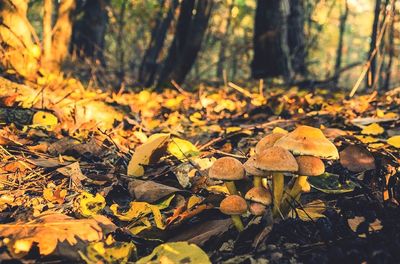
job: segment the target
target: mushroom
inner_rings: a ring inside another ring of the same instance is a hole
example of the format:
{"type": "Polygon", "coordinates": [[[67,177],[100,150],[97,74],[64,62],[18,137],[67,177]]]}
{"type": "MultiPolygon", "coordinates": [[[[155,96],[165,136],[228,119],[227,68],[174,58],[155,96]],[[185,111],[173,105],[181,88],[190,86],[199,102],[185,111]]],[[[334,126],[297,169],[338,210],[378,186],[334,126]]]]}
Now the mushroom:
{"type": "Polygon", "coordinates": [[[262,186],[262,178],[268,176],[268,175],[269,174],[264,171],[260,170],[255,167],[255,156],[251,157],[243,164],[245,171],[249,174],[253,176],[253,183],[254,187],[258,187],[262,186]]]}
{"type": "Polygon", "coordinates": [[[234,158],[230,157],[222,157],[214,162],[214,164],[210,168],[209,172],[209,176],[211,179],[224,181],[227,188],[230,194],[238,194],[234,181],[238,180],[242,180],[245,176],[245,171],[242,163],[238,160],[234,158]]]}
{"type": "Polygon", "coordinates": [[[273,134],[269,134],[264,137],[256,144],[255,148],[255,152],[258,156],[260,154],[267,149],[273,146],[278,139],[279,139],[286,135],[282,133],[271,133],[273,134]]]}
{"type": "Polygon", "coordinates": [[[293,155],[287,150],[281,147],[274,146],[263,151],[261,155],[256,156],[254,163],[255,167],[260,170],[272,173],[273,199],[273,211],[274,215],[278,215],[280,205],[283,194],[284,182],[284,177],[283,172],[296,172],[298,169],[298,165],[293,155]]]}
{"type": "Polygon", "coordinates": [[[252,214],[258,216],[264,214],[266,210],[266,207],[270,205],[272,203],[272,199],[271,194],[266,188],[262,187],[254,187],[248,191],[245,196],[246,200],[250,201],[250,205],[249,209],[252,214]]]}
{"type": "Polygon", "coordinates": [[[288,194],[283,200],[282,207],[282,211],[284,215],[288,213],[289,207],[289,199],[291,198],[296,200],[300,200],[301,193],[309,192],[311,187],[307,180],[310,175],[311,177],[316,176],[322,175],[325,171],[325,166],[321,159],[313,156],[299,156],[295,158],[299,167],[298,172],[298,176],[288,194]]]}
{"type": "Polygon", "coordinates": [[[340,162],[342,166],[352,172],[361,172],[369,170],[372,170],[376,168],[375,164],[375,160],[372,154],[365,147],[357,145],[350,145],[340,152],[340,162]]]}
{"type": "Polygon", "coordinates": [[[233,223],[239,232],[243,231],[244,227],[242,222],[240,216],[241,215],[247,212],[247,204],[246,202],[241,196],[237,195],[229,195],[221,201],[220,206],[220,211],[225,214],[231,216],[233,223]]]}
{"type": "Polygon", "coordinates": [[[274,146],[279,146],[284,148],[290,151],[295,155],[309,155],[318,157],[324,159],[332,159],[334,160],[339,158],[338,150],[334,144],[326,138],[320,129],[308,126],[302,126],[298,127],[294,130],[288,134],[276,141],[274,146]]]}

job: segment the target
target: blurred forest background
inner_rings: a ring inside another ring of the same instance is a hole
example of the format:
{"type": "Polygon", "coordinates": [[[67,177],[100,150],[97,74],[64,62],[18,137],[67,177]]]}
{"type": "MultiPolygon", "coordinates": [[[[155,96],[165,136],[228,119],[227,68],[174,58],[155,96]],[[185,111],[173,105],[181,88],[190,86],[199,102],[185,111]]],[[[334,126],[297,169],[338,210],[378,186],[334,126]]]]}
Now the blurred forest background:
{"type": "Polygon", "coordinates": [[[1,0],[0,7],[1,68],[4,75],[11,75],[29,80],[49,72],[62,72],[68,76],[74,76],[93,86],[117,90],[121,88],[150,87],[162,88],[169,84],[181,85],[190,90],[198,84],[221,85],[232,82],[248,86],[249,81],[265,80],[268,85],[294,84],[309,88],[314,85],[331,88],[339,87],[350,90],[354,87],[387,90],[400,85],[400,2],[393,0],[193,0],[28,0],[1,0]]]}

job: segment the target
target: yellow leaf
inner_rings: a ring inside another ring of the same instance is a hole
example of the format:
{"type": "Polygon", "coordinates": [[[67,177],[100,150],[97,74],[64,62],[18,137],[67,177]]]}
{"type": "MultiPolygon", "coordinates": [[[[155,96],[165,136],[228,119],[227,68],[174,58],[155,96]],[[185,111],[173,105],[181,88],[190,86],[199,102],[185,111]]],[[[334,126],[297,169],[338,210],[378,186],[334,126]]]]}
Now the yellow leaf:
{"type": "Polygon", "coordinates": [[[203,201],[203,198],[202,198],[198,196],[192,195],[188,200],[187,208],[190,209],[203,201]]]}
{"type": "Polygon", "coordinates": [[[211,192],[223,193],[228,194],[229,194],[229,192],[225,185],[215,185],[211,186],[207,186],[207,188],[206,189],[211,192]]]}
{"type": "Polygon", "coordinates": [[[326,204],[321,200],[314,200],[307,204],[302,208],[295,208],[296,212],[291,211],[290,216],[294,218],[297,216],[303,221],[310,221],[315,220],[326,216],[322,214],[326,209],[326,204]]]}
{"type": "Polygon", "coordinates": [[[187,242],[168,242],[170,243],[165,243],[156,247],[151,254],[138,260],[136,263],[139,264],[156,264],[160,263],[167,264],[179,263],[204,264],[211,264],[209,258],[205,252],[195,244],[190,244],[187,242]]]}
{"type": "Polygon", "coordinates": [[[361,141],[362,143],[367,144],[374,143],[378,141],[379,140],[375,138],[370,136],[355,135],[355,137],[361,141]]]}
{"type": "Polygon", "coordinates": [[[288,134],[288,131],[279,127],[275,127],[272,131],[272,133],[277,133],[288,134]]]}
{"type": "Polygon", "coordinates": [[[241,130],[241,127],[228,127],[227,129],[226,127],[226,132],[227,134],[239,131],[241,130]]]}
{"type": "Polygon", "coordinates": [[[398,135],[390,137],[387,141],[388,144],[396,148],[400,148],[400,135],[398,135]]]}
{"type": "Polygon", "coordinates": [[[384,131],[384,130],[380,125],[376,123],[373,123],[363,128],[364,129],[360,132],[363,134],[368,135],[379,135],[383,133],[384,131]]]}
{"type": "Polygon", "coordinates": [[[88,192],[84,192],[79,195],[77,199],[79,202],[79,211],[82,216],[87,217],[98,214],[105,206],[106,202],[104,197],[98,193],[94,196],[88,192]]]}
{"type": "Polygon", "coordinates": [[[199,153],[199,149],[190,142],[189,141],[178,138],[172,138],[172,139],[168,146],[168,152],[180,160],[182,160],[186,159],[190,157],[197,156],[199,153]]]}
{"type": "Polygon", "coordinates": [[[42,111],[37,111],[33,116],[32,123],[32,127],[39,127],[45,129],[49,131],[53,131],[55,128],[58,122],[58,120],[56,116],[48,112],[42,111]]]}
{"type": "Polygon", "coordinates": [[[163,148],[167,143],[170,137],[170,134],[165,134],[159,133],[161,134],[155,134],[149,137],[146,143],[136,148],[136,150],[131,159],[128,165],[127,174],[130,176],[138,177],[143,176],[144,172],[144,167],[141,165],[147,165],[151,162],[155,162],[161,156],[159,152],[163,152],[163,148]]]}
{"type": "Polygon", "coordinates": [[[79,251],[79,253],[86,263],[90,264],[105,263],[123,263],[121,264],[127,263],[132,253],[136,251],[136,246],[131,242],[115,242],[110,245],[105,245],[104,242],[92,242],[87,246],[86,251],[86,255],[79,251]]]}

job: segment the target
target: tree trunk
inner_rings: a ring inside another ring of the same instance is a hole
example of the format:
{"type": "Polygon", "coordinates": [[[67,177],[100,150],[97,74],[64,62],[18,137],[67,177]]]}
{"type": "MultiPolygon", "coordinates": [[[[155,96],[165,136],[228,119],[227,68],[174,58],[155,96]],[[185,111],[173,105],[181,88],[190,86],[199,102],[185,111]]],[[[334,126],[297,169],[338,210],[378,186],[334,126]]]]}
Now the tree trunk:
{"type": "Polygon", "coordinates": [[[293,74],[289,51],[287,32],[287,19],[289,12],[289,4],[287,0],[258,0],[256,10],[254,32],[253,42],[254,48],[254,55],[251,67],[253,78],[262,78],[283,76],[287,82],[293,74]]]}
{"type": "Polygon", "coordinates": [[[0,68],[5,71],[12,70],[18,75],[28,79],[33,79],[36,75],[39,66],[38,61],[40,57],[40,49],[32,40],[32,36],[35,36],[35,32],[27,19],[28,0],[2,0],[0,3],[0,68]]]}
{"type": "Polygon", "coordinates": [[[55,25],[53,29],[54,35],[53,33],[52,48],[52,70],[59,70],[61,65],[61,64],[68,54],[68,51],[72,33],[72,14],[75,9],[76,5],[76,0],[64,0],[60,2],[58,10],[58,16],[55,25]]]}
{"type": "MultiPolygon", "coordinates": [[[[149,45],[144,54],[139,70],[139,82],[147,87],[152,85],[154,81],[159,65],[159,59],[160,53],[164,45],[168,30],[174,17],[176,10],[179,5],[179,0],[169,0],[168,3],[169,7],[165,17],[161,20],[162,15],[164,11],[164,8],[161,9],[158,18],[152,31],[151,38],[149,45]]],[[[163,6],[165,0],[161,0],[161,5],[163,6]]]]}
{"type": "Polygon", "coordinates": [[[50,64],[51,62],[52,50],[52,27],[53,5],[53,0],[44,0],[43,15],[43,52],[42,65],[46,68],[49,62],[50,64]]]}
{"type": "Polygon", "coordinates": [[[395,0],[391,0],[390,3],[390,17],[388,33],[387,32],[388,40],[388,47],[387,47],[389,59],[388,58],[388,63],[386,67],[385,78],[383,86],[383,91],[388,91],[390,88],[391,74],[392,70],[393,60],[395,56],[395,47],[394,42],[395,36],[394,31],[395,33],[395,22],[394,24],[395,19],[394,19],[396,11],[395,0]]]}
{"type": "Polygon", "coordinates": [[[117,75],[119,83],[118,84],[118,88],[121,86],[124,81],[125,77],[125,68],[124,70],[125,62],[125,53],[123,49],[123,35],[125,23],[125,15],[126,9],[128,2],[128,0],[123,0],[120,8],[119,15],[117,23],[118,23],[118,30],[116,42],[118,47],[120,47],[116,49],[116,57],[119,63],[118,68],[117,75]]]}
{"type": "MultiPolygon", "coordinates": [[[[376,47],[377,43],[378,29],[380,14],[381,7],[382,1],[380,0],[376,0],[375,4],[374,17],[371,36],[370,47],[369,53],[369,57],[371,57],[371,55],[374,51],[376,47]]],[[[371,65],[368,74],[368,78],[366,79],[367,83],[367,87],[373,86],[371,85],[375,83],[376,71],[376,57],[378,56],[374,56],[371,61],[371,65]]]]}
{"type": "Polygon", "coordinates": [[[88,58],[94,61],[98,60],[101,65],[105,66],[104,49],[105,39],[105,35],[108,23],[108,17],[106,8],[109,4],[109,0],[87,0],[82,8],[81,14],[81,18],[76,21],[73,26],[71,49],[72,53],[76,54],[80,58],[88,58]]]}
{"type": "Polygon", "coordinates": [[[336,87],[338,83],[340,78],[340,71],[342,60],[343,48],[344,36],[349,9],[347,0],[345,0],[345,5],[343,13],[342,13],[340,18],[339,33],[339,39],[337,49],[337,55],[335,65],[334,83],[335,83],[336,87]]]}
{"type": "Polygon", "coordinates": [[[180,13],[177,24],[175,35],[162,69],[158,82],[158,88],[168,83],[173,80],[180,84],[182,83],[192,67],[196,59],[198,53],[201,47],[202,41],[206,31],[211,13],[214,4],[214,0],[183,0],[181,4],[180,13]]]}
{"type": "Polygon", "coordinates": [[[305,19],[304,14],[305,12],[302,0],[290,0],[290,14],[288,17],[288,46],[289,46],[291,62],[294,72],[302,75],[306,75],[307,69],[305,61],[306,55],[305,42],[306,44],[305,37],[304,29],[305,19]]]}

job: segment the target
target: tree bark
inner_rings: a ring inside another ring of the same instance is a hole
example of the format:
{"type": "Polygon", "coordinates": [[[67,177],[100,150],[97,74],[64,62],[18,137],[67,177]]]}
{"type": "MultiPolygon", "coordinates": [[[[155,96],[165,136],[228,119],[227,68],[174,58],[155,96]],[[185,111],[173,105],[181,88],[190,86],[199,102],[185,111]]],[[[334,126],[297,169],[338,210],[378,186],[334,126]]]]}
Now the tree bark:
{"type": "MultiPolygon", "coordinates": [[[[372,28],[370,45],[369,56],[370,57],[372,56],[371,55],[374,51],[377,45],[378,28],[381,8],[382,2],[381,0],[376,0],[375,4],[374,17],[372,28]]],[[[375,82],[376,72],[376,57],[378,56],[374,56],[371,61],[371,65],[368,74],[369,78],[366,79],[367,84],[367,88],[368,87],[372,86],[375,82]]]]}
{"type": "Polygon", "coordinates": [[[108,17],[106,8],[109,4],[109,0],[87,0],[83,6],[81,12],[81,18],[76,21],[73,26],[71,49],[72,53],[76,54],[80,58],[88,58],[94,61],[98,60],[101,65],[105,66],[104,50],[105,40],[105,35],[108,23],[108,17]]]}
{"type": "Polygon", "coordinates": [[[49,62],[50,64],[51,62],[52,50],[52,27],[53,5],[53,0],[44,0],[44,6],[43,11],[44,9],[43,20],[43,57],[42,64],[45,68],[49,62]]]}
{"type": "Polygon", "coordinates": [[[76,5],[76,0],[64,0],[60,2],[58,9],[58,15],[53,31],[54,32],[52,42],[52,69],[56,71],[60,69],[61,64],[68,54],[69,46],[71,38],[72,32],[72,14],[75,9],[76,5]]]}
{"type": "MultiPolygon", "coordinates": [[[[151,86],[154,82],[159,65],[159,57],[163,47],[167,34],[169,28],[174,17],[176,10],[179,5],[179,0],[169,0],[167,8],[168,8],[166,15],[161,21],[161,18],[164,12],[164,7],[160,10],[158,18],[152,31],[151,38],[149,45],[146,50],[141,63],[139,70],[139,82],[146,86],[146,87],[151,86]]],[[[163,6],[165,0],[161,0],[161,5],[163,6]]]]}
{"type": "Polygon", "coordinates": [[[257,5],[255,18],[254,35],[253,39],[254,55],[251,67],[253,78],[262,78],[284,76],[285,80],[288,82],[293,74],[289,51],[287,29],[287,19],[289,12],[289,2],[286,0],[258,0],[257,5]]]}
{"type": "Polygon", "coordinates": [[[296,74],[306,75],[307,71],[305,60],[306,56],[304,27],[305,21],[304,13],[305,13],[304,7],[303,5],[304,1],[300,0],[290,0],[290,13],[288,17],[288,44],[290,52],[290,57],[293,70],[296,74]]]}
{"type": "Polygon", "coordinates": [[[32,37],[35,37],[35,33],[27,18],[28,0],[2,0],[0,3],[0,68],[5,71],[13,70],[18,75],[24,78],[31,79],[35,78],[39,66],[38,61],[40,57],[40,48],[32,42],[32,37]]]}
{"type": "Polygon", "coordinates": [[[167,84],[172,80],[179,84],[183,83],[187,75],[195,62],[197,55],[201,47],[202,41],[206,31],[214,3],[214,0],[184,0],[181,4],[180,13],[177,24],[176,30],[173,41],[169,50],[168,55],[165,61],[159,78],[157,87],[159,88],[163,85],[167,84]]]}
{"type": "Polygon", "coordinates": [[[339,81],[340,77],[340,72],[342,61],[343,48],[344,36],[349,9],[347,0],[345,0],[345,5],[343,13],[342,13],[340,18],[339,33],[339,39],[337,49],[337,55],[335,65],[335,77],[334,81],[335,85],[337,85],[339,81]]]}

